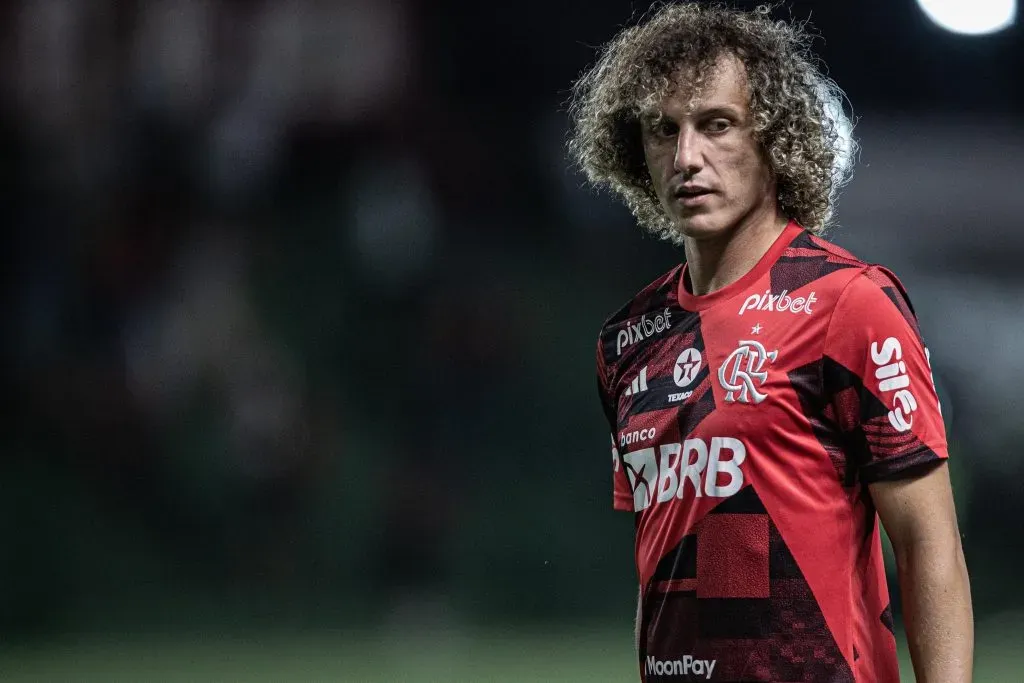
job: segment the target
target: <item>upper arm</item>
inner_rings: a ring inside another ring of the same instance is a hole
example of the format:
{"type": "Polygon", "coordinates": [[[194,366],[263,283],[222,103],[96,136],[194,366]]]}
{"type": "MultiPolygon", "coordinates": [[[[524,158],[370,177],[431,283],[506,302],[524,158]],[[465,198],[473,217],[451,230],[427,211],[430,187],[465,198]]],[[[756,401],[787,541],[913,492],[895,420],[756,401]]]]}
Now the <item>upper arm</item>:
{"type": "Polygon", "coordinates": [[[914,476],[874,482],[868,488],[882,524],[889,536],[898,559],[913,550],[926,551],[930,557],[937,557],[944,551],[959,550],[959,534],[948,468],[944,460],[930,465],[925,473],[914,476]]]}

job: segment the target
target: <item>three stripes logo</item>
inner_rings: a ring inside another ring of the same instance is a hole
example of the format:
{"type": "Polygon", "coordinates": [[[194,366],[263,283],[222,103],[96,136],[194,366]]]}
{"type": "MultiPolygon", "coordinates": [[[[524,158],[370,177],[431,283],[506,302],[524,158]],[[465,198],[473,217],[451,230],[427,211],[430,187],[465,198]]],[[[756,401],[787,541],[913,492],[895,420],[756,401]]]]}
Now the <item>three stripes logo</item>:
{"type": "Polygon", "coordinates": [[[634,377],[630,385],[623,394],[626,396],[632,396],[648,390],[647,379],[647,366],[643,366],[638,375],[634,377]]]}

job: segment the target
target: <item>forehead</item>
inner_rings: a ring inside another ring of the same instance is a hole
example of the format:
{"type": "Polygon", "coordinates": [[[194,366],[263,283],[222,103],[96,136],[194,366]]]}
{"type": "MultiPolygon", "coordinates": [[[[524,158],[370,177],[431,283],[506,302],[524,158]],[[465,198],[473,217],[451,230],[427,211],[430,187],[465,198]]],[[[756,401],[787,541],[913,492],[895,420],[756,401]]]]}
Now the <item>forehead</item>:
{"type": "Polygon", "coordinates": [[[678,70],[668,91],[653,99],[649,108],[645,108],[645,113],[654,114],[684,111],[689,112],[712,108],[735,107],[745,112],[749,105],[750,97],[749,84],[745,66],[735,55],[727,54],[720,57],[701,74],[697,74],[693,66],[686,66],[678,70]]]}

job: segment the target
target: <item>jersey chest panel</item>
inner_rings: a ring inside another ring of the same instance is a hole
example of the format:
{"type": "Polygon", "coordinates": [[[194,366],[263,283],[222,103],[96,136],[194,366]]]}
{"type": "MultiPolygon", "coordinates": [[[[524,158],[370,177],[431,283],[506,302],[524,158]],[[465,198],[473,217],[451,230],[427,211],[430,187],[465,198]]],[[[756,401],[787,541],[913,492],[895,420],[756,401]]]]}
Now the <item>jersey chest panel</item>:
{"type": "Polygon", "coordinates": [[[674,318],[680,322],[672,334],[636,351],[622,366],[616,385],[618,427],[616,444],[633,493],[635,511],[661,512],[662,506],[696,519],[720,499],[732,496],[763,471],[766,480],[778,480],[779,460],[784,456],[796,480],[820,471],[821,451],[811,437],[806,411],[821,396],[814,363],[820,357],[826,317],[775,311],[740,317],[731,305],[701,314],[679,312],[674,318]],[[800,472],[802,462],[810,460],[808,473],[800,472]]]}

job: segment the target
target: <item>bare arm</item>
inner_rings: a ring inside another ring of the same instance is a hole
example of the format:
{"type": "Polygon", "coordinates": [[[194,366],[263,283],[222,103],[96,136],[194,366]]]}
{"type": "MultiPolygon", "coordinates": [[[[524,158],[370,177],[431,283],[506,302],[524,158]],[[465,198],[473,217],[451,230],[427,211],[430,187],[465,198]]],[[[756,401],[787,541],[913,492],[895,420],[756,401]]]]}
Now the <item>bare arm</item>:
{"type": "Polygon", "coordinates": [[[907,637],[917,683],[969,683],[972,679],[974,633],[969,579],[959,535],[947,465],[943,463],[918,478],[872,483],[869,488],[883,525],[892,542],[897,564],[907,637]]]}

